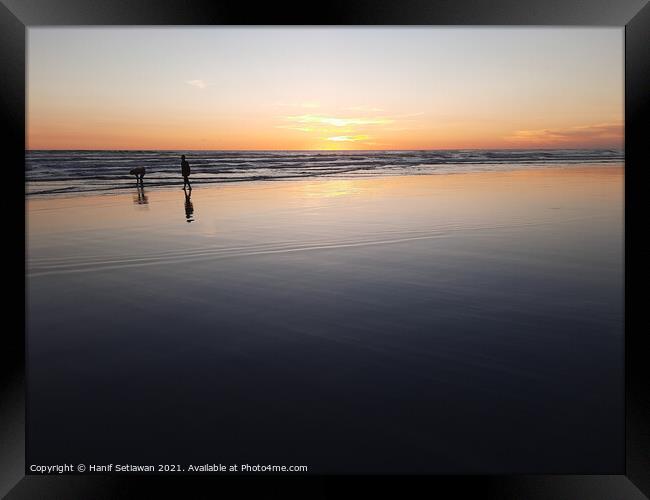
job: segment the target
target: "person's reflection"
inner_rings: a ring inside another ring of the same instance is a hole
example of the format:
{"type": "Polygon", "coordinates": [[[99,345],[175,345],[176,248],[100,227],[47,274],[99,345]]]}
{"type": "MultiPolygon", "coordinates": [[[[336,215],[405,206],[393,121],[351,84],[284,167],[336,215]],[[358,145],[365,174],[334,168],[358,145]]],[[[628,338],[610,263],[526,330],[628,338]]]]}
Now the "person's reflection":
{"type": "Polygon", "coordinates": [[[133,200],[135,204],[142,205],[147,205],[148,203],[148,198],[145,193],[144,186],[140,184],[137,188],[137,194],[134,195],[133,200]]]}
{"type": "Polygon", "coordinates": [[[192,189],[186,190],[184,187],[185,203],[185,212],[186,220],[189,224],[194,220],[193,216],[194,210],[193,204],[191,200],[192,189]]]}

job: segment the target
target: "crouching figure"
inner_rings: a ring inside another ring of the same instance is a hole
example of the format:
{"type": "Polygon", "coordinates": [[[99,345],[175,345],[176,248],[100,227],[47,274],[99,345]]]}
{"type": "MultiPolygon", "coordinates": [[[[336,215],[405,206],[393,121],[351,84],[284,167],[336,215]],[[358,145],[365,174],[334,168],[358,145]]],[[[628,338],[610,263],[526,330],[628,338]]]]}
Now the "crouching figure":
{"type": "Polygon", "coordinates": [[[143,177],[145,176],[146,172],[146,171],[145,167],[137,167],[130,170],[130,175],[134,175],[136,178],[136,183],[141,184],[143,184],[143,177]]]}

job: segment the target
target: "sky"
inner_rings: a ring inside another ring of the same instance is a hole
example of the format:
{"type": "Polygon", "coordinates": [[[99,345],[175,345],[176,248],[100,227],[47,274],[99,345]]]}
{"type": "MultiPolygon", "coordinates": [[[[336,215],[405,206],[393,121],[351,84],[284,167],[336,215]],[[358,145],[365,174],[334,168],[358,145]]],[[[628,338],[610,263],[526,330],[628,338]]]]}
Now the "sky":
{"type": "Polygon", "coordinates": [[[623,28],[498,28],[494,27],[356,28],[268,28],[218,27],[28,28],[27,149],[328,150],[535,148],[623,148],[624,52],[623,28]]]}

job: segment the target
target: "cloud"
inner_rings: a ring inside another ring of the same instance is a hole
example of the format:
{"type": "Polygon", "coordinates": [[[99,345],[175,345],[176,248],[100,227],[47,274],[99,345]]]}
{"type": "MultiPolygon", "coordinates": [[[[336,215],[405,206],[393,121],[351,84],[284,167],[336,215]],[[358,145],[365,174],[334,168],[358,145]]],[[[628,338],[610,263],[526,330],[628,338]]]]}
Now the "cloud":
{"type": "Polygon", "coordinates": [[[279,125],[274,128],[279,128],[283,129],[300,131],[305,132],[311,132],[315,130],[314,128],[309,127],[305,127],[289,125],[279,125]]]}
{"type": "Polygon", "coordinates": [[[373,125],[393,123],[394,120],[387,118],[380,117],[372,118],[346,117],[336,117],[317,115],[306,115],[286,116],[284,119],[298,123],[307,123],[332,126],[337,127],[343,127],[357,125],[373,125]]]}
{"type": "Polygon", "coordinates": [[[357,107],[357,113],[352,113],[349,107],[347,112],[341,111],[330,114],[319,113],[309,114],[298,114],[278,117],[285,122],[275,126],[279,128],[298,131],[310,134],[314,140],[329,142],[330,146],[348,144],[368,146],[383,145],[374,141],[379,136],[384,135],[392,129],[401,130],[412,130],[413,126],[417,126],[416,119],[422,113],[399,114],[393,115],[368,112],[371,108],[365,108],[357,107]]]}
{"type": "Polygon", "coordinates": [[[339,136],[329,137],[325,139],[329,141],[340,142],[353,142],[364,141],[371,138],[367,135],[356,135],[354,136],[339,136]]]}
{"type": "Polygon", "coordinates": [[[505,138],[513,141],[537,144],[578,143],[593,143],[609,141],[622,141],[623,137],[623,126],[622,122],[612,122],[553,129],[520,130],[505,138]]]}
{"type": "Polygon", "coordinates": [[[193,80],[189,80],[184,83],[186,83],[190,85],[198,88],[203,89],[209,86],[210,84],[200,79],[197,79],[193,80]]]}

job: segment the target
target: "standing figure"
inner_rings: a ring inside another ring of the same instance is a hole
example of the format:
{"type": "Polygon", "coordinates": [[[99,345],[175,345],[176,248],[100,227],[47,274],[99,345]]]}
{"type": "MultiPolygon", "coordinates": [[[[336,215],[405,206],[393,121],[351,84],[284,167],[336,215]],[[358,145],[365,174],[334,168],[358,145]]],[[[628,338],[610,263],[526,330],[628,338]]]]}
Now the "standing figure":
{"type": "Polygon", "coordinates": [[[185,155],[181,155],[181,172],[184,181],[183,186],[184,191],[187,185],[191,191],[192,188],[191,185],[189,181],[189,177],[191,172],[190,170],[190,166],[188,162],[185,158],[185,155]]]}

